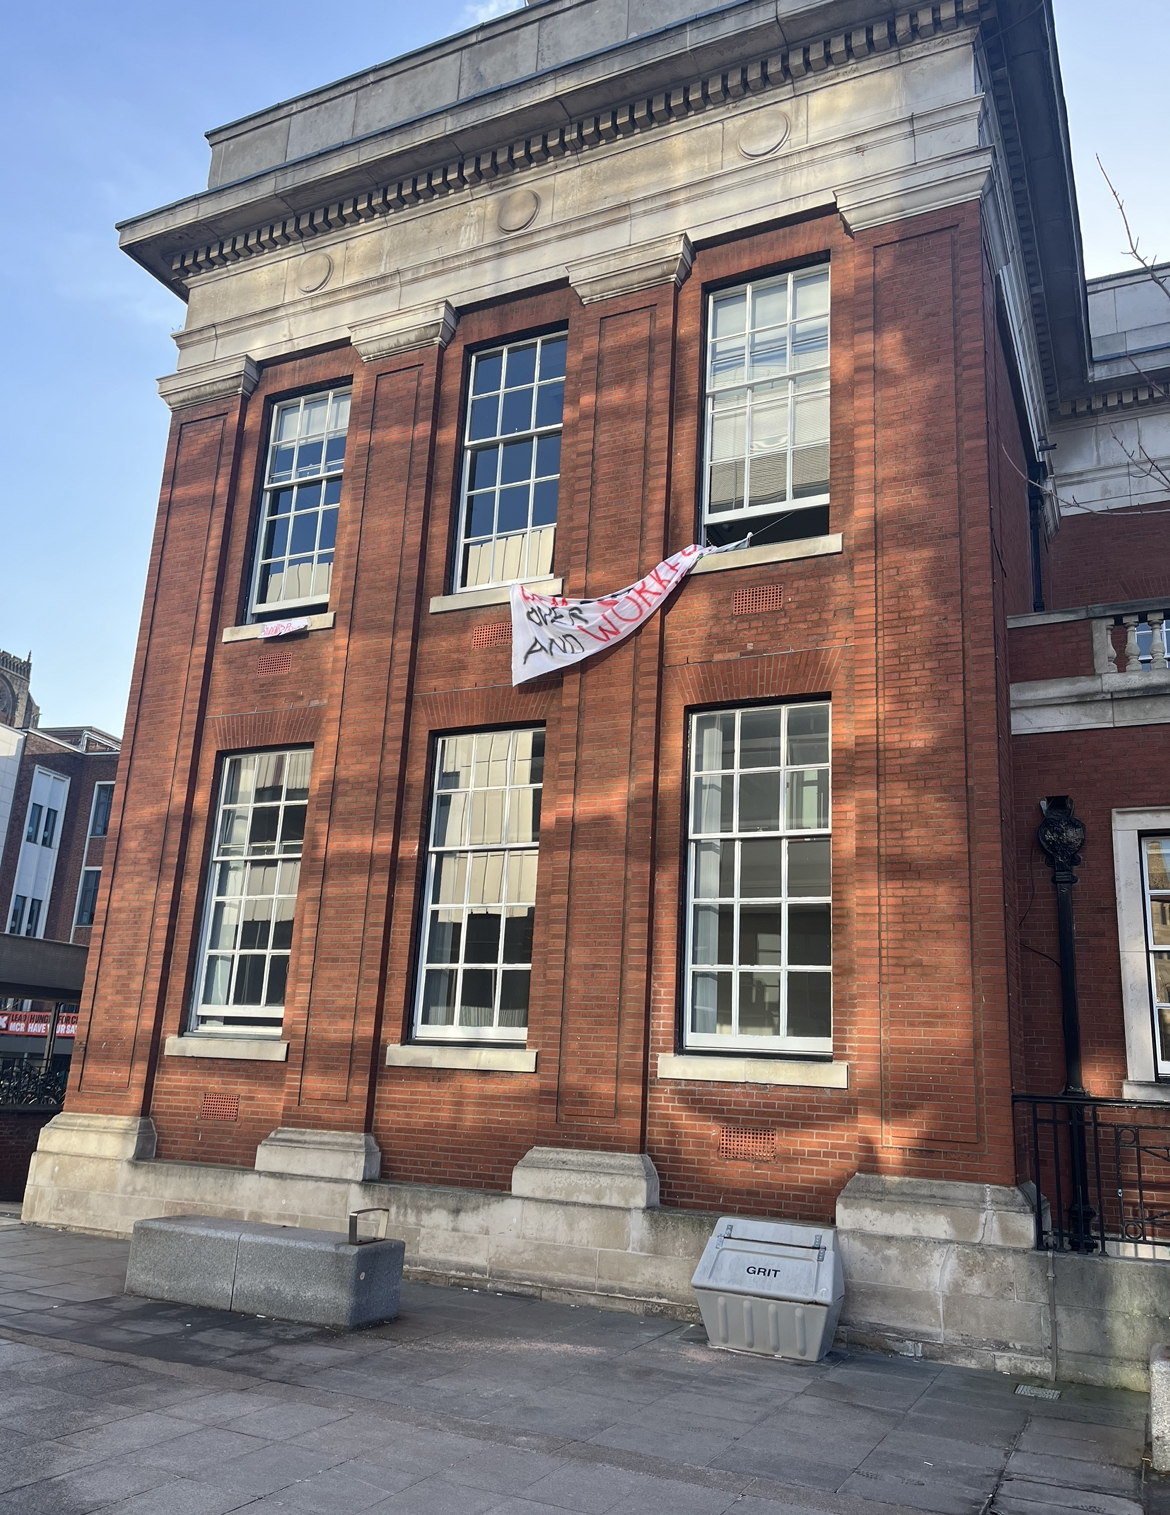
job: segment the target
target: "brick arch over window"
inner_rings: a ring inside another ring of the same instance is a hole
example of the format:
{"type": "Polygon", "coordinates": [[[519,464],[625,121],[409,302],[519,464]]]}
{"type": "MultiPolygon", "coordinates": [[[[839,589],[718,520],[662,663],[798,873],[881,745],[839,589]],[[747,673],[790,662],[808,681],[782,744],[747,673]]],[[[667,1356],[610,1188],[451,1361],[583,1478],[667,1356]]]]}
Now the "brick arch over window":
{"type": "Polygon", "coordinates": [[[682,705],[689,706],[762,698],[781,698],[812,694],[826,694],[840,687],[840,669],[846,647],[841,646],[789,653],[778,653],[698,664],[677,665],[666,670],[682,705]]]}
{"type": "Polygon", "coordinates": [[[236,713],[209,718],[207,728],[210,745],[217,751],[249,750],[269,747],[314,743],[319,733],[326,707],[323,703],[269,710],[236,713]]]}

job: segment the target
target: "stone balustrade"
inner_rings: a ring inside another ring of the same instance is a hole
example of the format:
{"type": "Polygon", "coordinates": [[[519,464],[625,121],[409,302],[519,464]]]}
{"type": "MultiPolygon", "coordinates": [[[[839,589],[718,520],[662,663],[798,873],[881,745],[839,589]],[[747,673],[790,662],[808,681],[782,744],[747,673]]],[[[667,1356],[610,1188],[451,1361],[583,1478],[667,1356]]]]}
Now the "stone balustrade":
{"type": "Polygon", "coordinates": [[[1091,621],[1094,672],[1098,674],[1141,673],[1167,669],[1166,617],[1170,610],[1164,609],[1123,610],[1095,617],[1091,621]]]}

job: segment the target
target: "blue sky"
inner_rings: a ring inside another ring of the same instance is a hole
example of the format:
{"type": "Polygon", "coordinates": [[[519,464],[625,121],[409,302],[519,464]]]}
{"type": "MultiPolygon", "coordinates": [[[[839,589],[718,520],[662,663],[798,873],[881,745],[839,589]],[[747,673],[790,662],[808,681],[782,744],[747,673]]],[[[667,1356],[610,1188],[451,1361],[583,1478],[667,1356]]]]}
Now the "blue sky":
{"type": "MultiPolygon", "coordinates": [[[[426,6],[352,0],[338,11],[302,0],[243,0],[206,11],[137,0],[42,2],[13,8],[5,23],[8,62],[0,113],[8,231],[0,250],[0,300],[5,350],[2,409],[9,474],[0,511],[0,648],[34,655],[34,689],[46,725],[87,722],[118,733],[122,727],[168,421],[153,380],[176,366],[170,332],[182,324],[183,305],[117,250],[113,222],[198,190],[207,180],[206,130],[513,8],[509,0],[433,0],[426,6]]],[[[1121,24],[1103,23],[1100,0],[1055,0],[1089,274],[1126,267],[1122,229],[1093,157],[1099,153],[1124,199],[1144,249],[1170,259],[1170,210],[1160,126],[1170,54],[1166,0],[1124,0],[1121,24]]]]}

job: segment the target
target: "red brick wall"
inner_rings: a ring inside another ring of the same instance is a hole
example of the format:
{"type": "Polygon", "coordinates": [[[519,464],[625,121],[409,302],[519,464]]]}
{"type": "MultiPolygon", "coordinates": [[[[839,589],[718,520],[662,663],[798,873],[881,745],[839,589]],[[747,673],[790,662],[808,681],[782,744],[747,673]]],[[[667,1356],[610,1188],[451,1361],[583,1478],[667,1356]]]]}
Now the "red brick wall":
{"type": "Polygon", "coordinates": [[[506,1188],[514,1162],[534,1143],[651,1151],[671,1202],[828,1216],[833,1195],[856,1168],[1005,1182],[1011,1175],[1005,925],[1002,618],[1027,596],[1026,536],[998,437],[1020,453],[985,280],[975,204],[850,238],[829,215],[699,252],[689,281],[583,307],[567,287],[465,313],[451,344],[364,366],[347,350],[268,367],[251,399],[183,410],[172,429],[120,783],[126,819],[110,842],[114,879],[107,919],[92,953],[84,1074],[70,1092],[70,1108],[152,1113],[164,1156],[251,1165],[257,1141],[276,1124],[375,1131],[391,1177],[506,1188]],[[429,614],[429,597],[447,591],[467,348],[565,324],[569,355],[556,571],[571,594],[596,593],[632,579],[695,537],[705,288],[828,255],[833,269],[832,520],[843,554],[698,576],[631,640],[559,679],[511,688],[508,645],[472,650],[475,628],[504,619],[505,606],[429,614]],[[675,1049],[685,716],[697,704],[829,694],[834,712],[837,1009],[835,1054],[851,1064],[851,1089],[837,1092],[659,1082],[656,1053],[675,1049]],[[539,1052],[534,1075],[380,1068],[382,1046],[408,1034],[431,745],[439,731],[544,721],[548,740],[529,1045],[539,1052]],[[313,785],[286,1017],[288,1064],[214,1063],[158,1056],[187,1015],[219,753],[297,740],[314,742],[313,785]],[[290,672],[259,680],[257,643],[221,644],[221,628],[239,619],[270,402],[353,371],[355,387],[334,584],[337,627],[295,639],[290,672]],[[717,1159],[721,1125],[777,1129],[777,1163],[752,1166],[717,1159]],[[736,617],[732,593],[764,582],[784,587],[783,610],[736,617]],[[205,1093],[240,1096],[235,1120],[201,1119],[205,1093]]]}
{"type": "Polygon", "coordinates": [[[1163,500],[1141,507],[1097,513],[1065,513],[1050,548],[1051,580],[1045,603],[1051,610],[1166,596],[1170,604],[1170,563],[1166,550],[1167,533],[1170,528],[1170,501],[1163,500]]]}
{"type": "Polygon", "coordinates": [[[29,1164],[37,1145],[40,1130],[53,1116],[49,1113],[35,1113],[23,1114],[6,1111],[0,1113],[0,1200],[22,1200],[27,1180],[29,1164]]]}
{"type": "Polygon", "coordinates": [[[1086,1089],[1098,1097],[1119,1097],[1126,1069],[1111,812],[1114,808],[1161,807],[1170,803],[1170,791],[1165,778],[1166,727],[1127,727],[1121,743],[1111,729],[1015,737],[1017,803],[1019,934],[1022,947],[1025,1091],[1042,1094],[1058,1093],[1065,1083],[1055,893],[1047,860],[1035,837],[1041,818],[1039,799],[1056,794],[1070,794],[1087,833],[1074,898],[1083,1070],[1086,1089]]]}

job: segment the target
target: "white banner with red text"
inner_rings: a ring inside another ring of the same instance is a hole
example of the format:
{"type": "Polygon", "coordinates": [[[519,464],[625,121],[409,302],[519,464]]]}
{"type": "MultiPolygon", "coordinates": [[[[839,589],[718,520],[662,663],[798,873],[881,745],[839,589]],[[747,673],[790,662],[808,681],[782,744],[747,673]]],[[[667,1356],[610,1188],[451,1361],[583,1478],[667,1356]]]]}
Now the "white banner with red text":
{"type": "Polygon", "coordinates": [[[722,547],[702,547],[694,543],[667,558],[637,582],[602,598],[580,599],[538,594],[518,582],[511,585],[512,659],[512,685],[564,670],[630,635],[654,613],[700,558],[744,546],[745,541],[722,547]]]}

